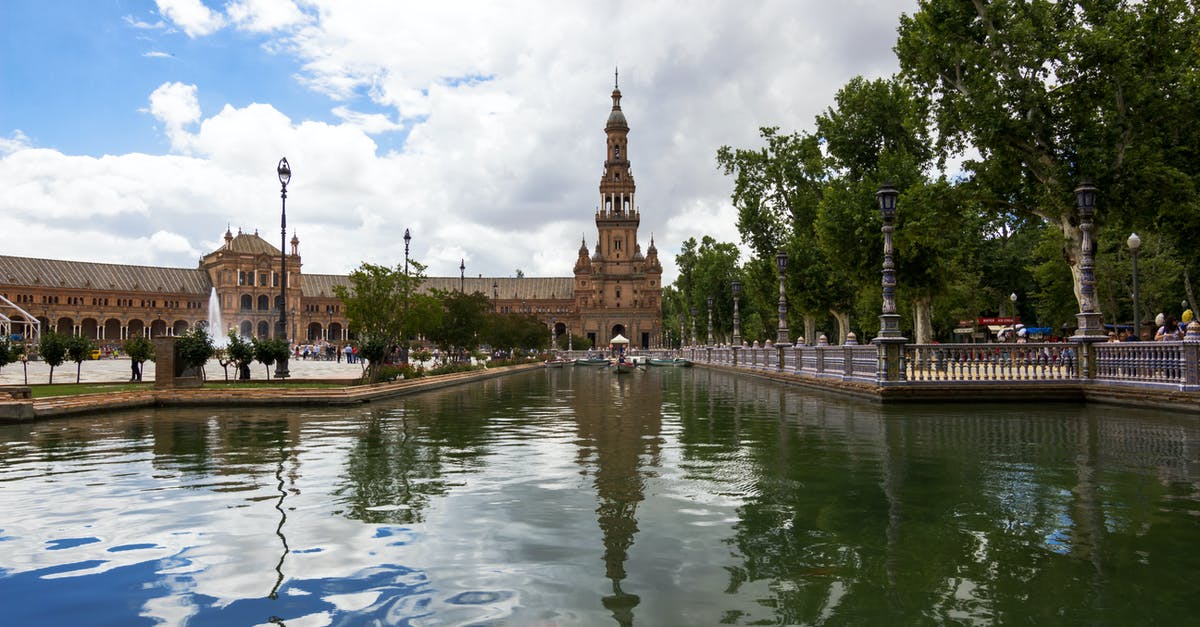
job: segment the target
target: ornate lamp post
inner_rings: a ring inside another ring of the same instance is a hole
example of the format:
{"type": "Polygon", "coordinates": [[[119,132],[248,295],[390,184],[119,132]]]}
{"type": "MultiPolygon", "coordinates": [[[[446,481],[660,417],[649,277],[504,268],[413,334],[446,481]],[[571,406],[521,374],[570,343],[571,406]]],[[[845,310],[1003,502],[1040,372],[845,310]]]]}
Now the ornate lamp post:
{"type": "Polygon", "coordinates": [[[1013,320],[1011,326],[1013,336],[1012,341],[1016,342],[1016,327],[1019,321],[1019,317],[1017,311],[1017,302],[1018,298],[1016,292],[1011,293],[1009,298],[1012,305],[1012,318],[1013,320]]]}
{"type": "Polygon", "coordinates": [[[713,337],[712,313],[713,305],[713,297],[707,297],[708,318],[707,343],[710,347],[714,344],[713,337]]]}
{"type": "Polygon", "coordinates": [[[732,283],[733,307],[733,335],[732,342],[734,347],[741,346],[739,305],[740,291],[740,281],[734,280],[732,283]]]}
{"type": "Polygon", "coordinates": [[[1082,233],[1082,259],[1080,265],[1081,276],[1080,311],[1077,315],[1078,325],[1075,338],[1097,338],[1097,342],[1105,340],[1106,336],[1101,325],[1101,314],[1096,310],[1093,239],[1095,204],[1097,189],[1088,181],[1083,181],[1076,187],[1075,192],[1080,220],[1080,229],[1082,233]]]}
{"type": "Polygon", "coordinates": [[[877,198],[883,221],[882,231],[884,238],[884,255],[882,275],[882,296],[883,296],[880,337],[885,338],[900,338],[899,316],[896,312],[895,290],[896,285],[892,235],[894,227],[898,190],[890,184],[885,183],[877,192],[877,198]]]}
{"type": "MultiPolygon", "coordinates": [[[[291,170],[286,158],[281,158],[277,166],[277,173],[281,186],[281,269],[279,278],[281,293],[279,307],[279,318],[276,337],[283,340],[287,345],[286,294],[287,279],[286,268],[286,189],[291,177],[291,170]]],[[[277,367],[275,373],[275,378],[285,378],[289,377],[288,360],[286,355],[276,361],[277,367]]]]}
{"type": "Polygon", "coordinates": [[[692,345],[696,345],[697,341],[696,320],[696,309],[694,306],[690,307],[691,321],[692,345]]]}
{"type": "Polygon", "coordinates": [[[1132,263],[1132,285],[1134,338],[1139,340],[1141,339],[1140,326],[1139,294],[1138,273],[1137,259],[1141,241],[1139,237],[1136,233],[1132,233],[1127,240],[1127,245],[1131,253],[1132,263]]]}
{"type": "Polygon", "coordinates": [[[408,276],[409,252],[410,242],[412,238],[410,232],[411,231],[406,227],[403,239],[404,239],[405,251],[405,261],[404,272],[406,277],[408,276]]]}
{"type": "Polygon", "coordinates": [[[789,332],[786,321],[787,311],[787,303],[785,291],[785,282],[787,263],[787,255],[785,251],[781,250],[777,253],[776,259],[779,278],[779,319],[777,336],[775,344],[781,347],[790,346],[789,337],[789,332]]]}
{"type": "Polygon", "coordinates": [[[877,192],[877,200],[881,212],[882,224],[881,230],[884,238],[884,254],[882,274],[882,312],[880,316],[881,326],[879,335],[872,341],[880,348],[881,364],[878,375],[880,382],[902,381],[904,376],[901,364],[902,346],[908,340],[901,336],[899,328],[899,316],[896,312],[895,289],[896,285],[892,235],[894,228],[898,190],[889,183],[884,183],[877,192]]]}
{"type": "Polygon", "coordinates": [[[465,293],[465,288],[464,290],[465,282],[465,258],[460,259],[460,293],[465,293]]]}
{"type": "Polygon", "coordinates": [[[493,285],[493,309],[494,313],[498,313],[498,281],[494,280],[493,285]]]}

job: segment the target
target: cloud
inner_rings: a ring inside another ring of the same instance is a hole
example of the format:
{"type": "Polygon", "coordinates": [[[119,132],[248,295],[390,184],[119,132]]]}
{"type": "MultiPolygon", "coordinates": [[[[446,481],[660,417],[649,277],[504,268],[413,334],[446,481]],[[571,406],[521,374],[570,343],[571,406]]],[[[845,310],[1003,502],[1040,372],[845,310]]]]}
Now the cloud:
{"type": "Polygon", "coordinates": [[[157,51],[148,51],[141,56],[148,58],[175,58],[170,54],[165,52],[157,51]]]}
{"type": "Polygon", "coordinates": [[[382,132],[399,130],[403,129],[403,124],[394,122],[384,115],[380,114],[366,114],[353,111],[344,106],[338,106],[332,110],[335,115],[349,125],[359,128],[369,134],[377,134],[382,132]]]}
{"type": "Polygon", "coordinates": [[[184,131],[185,127],[200,120],[201,113],[196,94],[197,86],[175,82],[161,84],[149,97],[150,103],[149,113],[165,125],[167,135],[176,151],[186,150],[188,137],[184,131]]]}
{"type": "Polygon", "coordinates": [[[229,18],[238,28],[253,32],[269,32],[292,27],[306,23],[311,20],[290,0],[240,0],[227,5],[226,12],[229,18]]]}
{"type": "Polygon", "coordinates": [[[155,0],[161,14],[182,29],[191,38],[206,36],[222,28],[225,24],[225,20],[219,12],[212,11],[199,0],[155,0]]]}
{"type": "Polygon", "coordinates": [[[0,136],[0,156],[5,156],[12,153],[28,148],[30,144],[30,140],[21,130],[17,129],[12,132],[11,136],[6,138],[0,136]]]}
{"type": "Polygon", "coordinates": [[[162,20],[152,23],[139,20],[130,15],[126,15],[122,19],[132,28],[144,30],[156,30],[165,29],[166,25],[162,20]]]}

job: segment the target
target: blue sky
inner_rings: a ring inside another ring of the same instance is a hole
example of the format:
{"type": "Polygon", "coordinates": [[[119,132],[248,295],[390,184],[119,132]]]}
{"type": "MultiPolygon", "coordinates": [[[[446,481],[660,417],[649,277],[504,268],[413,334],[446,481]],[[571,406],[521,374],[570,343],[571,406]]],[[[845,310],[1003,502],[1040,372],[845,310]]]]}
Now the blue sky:
{"type": "Polygon", "coordinates": [[[730,181],[714,167],[719,146],[757,146],[760,125],[804,131],[850,77],[882,77],[897,71],[892,47],[899,13],[915,10],[916,0],[770,0],[752,3],[635,2],[567,3],[545,1],[414,3],[332,0],[6,0],[0,3],[0,210],[23,225],[22,237],[0,245],[0,254],[184,266],[219,245],[225,226],[270,232],[278,222],[276,161],[286,155],[295,172],[289,191],[289,223],[300,237],[306,272],[345,273],[363,261],[395,264],[399,237],[407,227],[414,233],[413,257],[429,265],[430,274],[453,276],[463,258],[471,275],[568,276],[582,235],[592,245],[613,68],[619,64],[641,220],[640,243],[655,239],[669,280],[674,279],[674,255],[687,237],[737,241],[730,181]]]}

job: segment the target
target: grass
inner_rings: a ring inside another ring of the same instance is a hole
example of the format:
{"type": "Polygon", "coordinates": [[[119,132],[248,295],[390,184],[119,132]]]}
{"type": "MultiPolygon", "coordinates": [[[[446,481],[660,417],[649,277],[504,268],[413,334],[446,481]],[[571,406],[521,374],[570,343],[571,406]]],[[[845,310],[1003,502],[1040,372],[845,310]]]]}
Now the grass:
{"type": "MultiPolygon", "coordinates": [[[[136,390],[149,390],[153,388],[153,382],[141,383],[98,383],[34,384],[29,386],[33,398],[37,398],[131,391],[136,390]]],[[[208,380],[203,388],[212,389],[256,388],[286,386],[290,388],[336,388],[345,387],[344,383],[322,382],[288,383],[275,380],[230,381],[208,380]]]]}

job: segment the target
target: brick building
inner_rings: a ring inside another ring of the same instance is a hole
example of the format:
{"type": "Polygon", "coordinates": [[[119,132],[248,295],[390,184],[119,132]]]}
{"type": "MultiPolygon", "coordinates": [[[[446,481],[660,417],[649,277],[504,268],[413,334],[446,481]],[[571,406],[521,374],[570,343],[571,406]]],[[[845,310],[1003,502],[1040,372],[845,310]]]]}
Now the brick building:
{"type": "MultiPolygon", "coordinates": [[[[222,330],[237,329],[241,335],[263,337],[275,334],[281,297],[288,314],[288,337],[301,342],[346,342],[351,338],[341,302],[334,294],[334,286],[348,283],[345,275],[304,274],[298,238],[293,235],[287,257],[284,296],[280,297],[280,250],[257,234],[226,231],[222,247],[204,256],[196,268],[171,268],[0,256],[0,324],[5,332],[32,336],[35,318],[38,328],[93,338],[103,345],[114,345],[134,336],[178,335],[191,327],[208,323],[211,309],[220,309],[222,330]]],[[[597,239],[590,255],[586,240],[582,243],[572,277],[429,277],[422,289],[478,291],[490,297],[497,312],[536,315],[559,336],[568,332],[602,345],[618,333],[628,336],[633,346],[648,348],[661,345],[661,266],[652,240],[644,255],[636,235],[640,221],[627,143],[629,128],[620,106],[621,93],[614,85],[611,110],[605,128],[607,138],[599,206],[595,214],[597,239]]]]}

